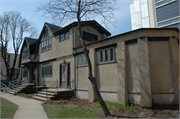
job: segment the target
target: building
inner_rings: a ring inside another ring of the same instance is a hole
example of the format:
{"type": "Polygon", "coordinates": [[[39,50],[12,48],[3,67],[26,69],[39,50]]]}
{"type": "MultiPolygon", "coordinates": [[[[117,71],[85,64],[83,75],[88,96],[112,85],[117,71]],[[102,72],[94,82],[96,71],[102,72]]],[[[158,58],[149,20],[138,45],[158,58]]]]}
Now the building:
{"type": "MultiPolygon", "coordinates": [[[[8,80],[8,77],[6,76],[2,76],[5,75],[6,75],[6,67],[3,59],[1,56],[0,61],[1,59],[0,63],[1,61],[0,67],[1,65],[0,72],[0,76],[1,74],[0,80],[8,80]],[[3,75],[1,75],[2,73],[3,75]]],[[[8,53],[7,56],[7,61],[9,70],[11,70],[11,66],[12,67],[15,54],[11,53],[8,53]]],[[[18,54],[15,67],[14,78],[17,77],[18,68],[19,62],[19,54],[18,54]]]]}
{"type": "MultiPolygon", "coordinates": [[[[95,21],[82,21],[82,33],[88,50],[92,65],[92,73],[96,78],[99,90],[102,96],[105,101],[117,102],[121,104],[126,104],[131,103],[146,107],[152,107],[152,104],[156,103],[161,104],[179,104],[179,91],[178,87],[179,73],[179,54],[179,33],[178,29],[173,28],[169,29],[164,28],[160,29],[154,28],[153,29],[147,28],[140,29],[110,37],[110,33],[95,21]]],[[[78,35],[77,22],[74,22],[64,27],[61,27],[46,23],[45,24],[38,39],[26,38],[24,40],[20,56],[22,71],[22,79],[28,79],[30,84],[35,81],[37,85],[49,87],[55,87],[74,90],[77,97],[82,99],[84,98],[92,101],[96,98],[93,91],[92,86],[88,78],[88,70],[87,63],[78,35]]]]}
{"type": "Polygon", "coordinates": [[[157,27],[162,28],[179,28],[180,18],[179,9],[180,3],[179,5],[179,0],[134,0],[134,4],[132,4],[130,5],[131,13],[132,30],[140,28],[153,28],[157,27]]]}
{"type": "Polygon", "coordinates": [[[155,1],[153,0],[134,0],[134,4],[131,4],[130,6],[131,16],[131,20],[132,30],[134,30],[140,28],[156,28],[157,26],[157,22],[155,5],[155,1]]]}
{"type": "Polygon", "coordinates": [[[155,0],[156,4],[156,9],[157,19],[158,27],[161,28],[172,28],[172,27],[176,28],[180,28],[180,12],[179,14],[180,9],[179,8],[180,4],[179,0],[155,0]]]}

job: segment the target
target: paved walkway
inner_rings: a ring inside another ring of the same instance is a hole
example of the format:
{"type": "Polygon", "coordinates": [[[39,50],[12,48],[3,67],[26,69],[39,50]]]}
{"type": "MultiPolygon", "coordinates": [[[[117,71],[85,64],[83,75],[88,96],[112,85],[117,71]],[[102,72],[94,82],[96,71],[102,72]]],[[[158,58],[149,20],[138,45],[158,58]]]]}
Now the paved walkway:
{"type": "Polygon", "coordinates": [[[40,101],[35,100],[33,99],[29,99],[18,96],[17,96],[10,94],[2,92],[0,92],[0,97],[2,97],[10,101],[19,106],[19,108],[16,112],[13,118],[13,119],[17,119],[21,118],[26,119],[48,119],[48,118],[41,104],[43,103],[40,101]]]}

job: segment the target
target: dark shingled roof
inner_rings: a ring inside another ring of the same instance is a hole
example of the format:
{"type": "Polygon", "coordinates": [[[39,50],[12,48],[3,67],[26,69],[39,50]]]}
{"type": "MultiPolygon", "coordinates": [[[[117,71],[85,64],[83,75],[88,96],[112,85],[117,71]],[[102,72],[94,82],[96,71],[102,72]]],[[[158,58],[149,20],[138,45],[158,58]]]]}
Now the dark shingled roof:
{"type": "Polygon", "coordinates": [[[48,26],[53,33],[56,32],[56,31],[61,29],[62,27],[57,26],[46,22],[45,24],[48,26]]]}
{"type": "Polygon", "coordinates": [[[28,41],[29,46],[36,42],[38,39],[28,38],[26,36],[27,43],[28,41]]]}

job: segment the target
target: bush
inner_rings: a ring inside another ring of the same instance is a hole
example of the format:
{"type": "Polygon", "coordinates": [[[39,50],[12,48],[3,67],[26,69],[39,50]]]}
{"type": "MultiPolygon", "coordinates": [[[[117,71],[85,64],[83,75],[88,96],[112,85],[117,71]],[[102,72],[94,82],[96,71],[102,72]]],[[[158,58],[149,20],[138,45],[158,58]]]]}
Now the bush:
{"type": "Polygon", "coordinates": [[[30,95],[22,93],[21,93],[16,94],[24,97],[31,98],[32,98],[32,95],[30,95]]]}
{"type": "MultiPolygon", "coordinates": [[[[119,110],[132,111],[138,108],[138,107],[135,106],[131,104],[130,106],[128,105],[124,106],[124,105],[112,102],[105,102],[109,110],[119,110]]],[[[100,106],[99,102],[94,102],[93,105],[98,108],[101,108],[101,104],[100,106]]]]}

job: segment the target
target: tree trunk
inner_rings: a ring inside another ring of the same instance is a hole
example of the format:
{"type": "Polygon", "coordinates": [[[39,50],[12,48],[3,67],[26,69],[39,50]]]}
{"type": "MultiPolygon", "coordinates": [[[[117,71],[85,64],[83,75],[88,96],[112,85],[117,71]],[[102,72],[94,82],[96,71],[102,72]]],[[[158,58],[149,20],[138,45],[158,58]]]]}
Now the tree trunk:
{"type": "Polygon", "coordinates": [[[111,115],[103,99],[102,98],[98,89],[95,77],[93,77],[92,72],[92,67],[90,59],[88,53],[84,40],[82,39],[81,26],[81,20],[80,16],[81,12],[80,10],[81,6],[81,0],[79,0],[78,7],[77,20],[78,18],[78,31],[80,40],[83,48],[84,54],[86,58],[88,65],[88,77],[92,84],[93,89],[96,96],[101,106],[106,117],[108,116],[112,116],[111,115]]]}

